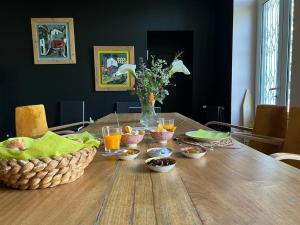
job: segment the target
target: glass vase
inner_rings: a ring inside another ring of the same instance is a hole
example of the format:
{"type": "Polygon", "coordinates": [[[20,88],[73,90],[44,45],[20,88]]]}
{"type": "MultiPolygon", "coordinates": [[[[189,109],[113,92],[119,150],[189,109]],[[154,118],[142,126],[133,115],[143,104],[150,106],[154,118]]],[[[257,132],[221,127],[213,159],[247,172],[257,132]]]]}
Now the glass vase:
{"type": "Polygon", "coordinates": [[[140,98],[141,110],[141,115],[140,122],[143,126],[147,128],[156,127],[158,123],[159,119],[159,117],[156,113],[155,110],[154,105],[153,105],[147,100],[143,100],[145,99],[140,98]]]}

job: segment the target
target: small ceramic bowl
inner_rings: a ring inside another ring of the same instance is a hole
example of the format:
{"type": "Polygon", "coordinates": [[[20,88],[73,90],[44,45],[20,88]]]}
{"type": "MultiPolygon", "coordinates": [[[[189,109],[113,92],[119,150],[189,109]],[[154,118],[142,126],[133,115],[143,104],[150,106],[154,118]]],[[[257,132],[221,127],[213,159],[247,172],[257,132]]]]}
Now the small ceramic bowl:
{"type": "Polygon", "coordinates": [[[171,156],[172,152],[173,151],[169,148],[163,147],[155,147],[157,148],[153,148],[147,149],[147,154],[151,157],[167,157],[171,156]]]}
{"type": "Polygon", "coordinates": [[[156,141],[161,144],[167,144],[168,141],[171,140],[174,134],[174,132],[168,131],[164,131],[160,132],[152,130],[150,133],[151,137],[156,141]]]}
{"type": "Polygon", "coordinates": [[[121,139],[122,143],[126,145],[128,147],[132,148],[136,148],[139,143],[143,140],[144,136],[143,134],[133,135],[129,135],[123,134],[121,139]]]}
{"type": "Polygon", "coordinates": [[[186,148],[181,148],[181,152],[185,157],[197,159],[203,157],[206,153],[207,151],[197,147],[184,147],[186,148]]]}
{"type": "Polygon", "coordinates": [[[176,164],[176,160],[171,158],[157,157],[153,157],[155,158],[150,158],[145,161],[145,163],[149,169],[150,169],[157,172],[168,172],[174,168],[176,164]],[[163,165],[167,163],[167,165],[163,165]]]}
{"type": "Polygon", "coordinates": [[[126,160],[132,160],[134,159],[139,155],[140,151],[136,149],[127,149],[125,150],[121,153],[117,154],[118,159],[124,160],[128,161],[126,160]]]}

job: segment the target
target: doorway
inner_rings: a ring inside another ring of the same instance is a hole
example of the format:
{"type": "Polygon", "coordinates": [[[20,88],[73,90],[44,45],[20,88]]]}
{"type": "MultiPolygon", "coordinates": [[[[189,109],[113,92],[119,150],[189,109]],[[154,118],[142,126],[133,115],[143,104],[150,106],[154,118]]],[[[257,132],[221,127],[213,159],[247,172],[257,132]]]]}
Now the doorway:
{"type": "Polygon", "coordinates": [[[151,54],[159,58],[164,59],[169,63],[173,61],[175,54],[178,52],[185,51],[181,59],[189,70],[192,75],[177,74],[172,78],[171,82],[177,86],[169,86],[168,90],[171,95],[166,97],[162,106],[162,112],[178,112],[186,116],[191,117],[192,115],[193,86],[192,80],[193,74],[193,31],[147,31],[147,46],[148,52],[147,56],[150,61],[151,57],[151,54]]]}

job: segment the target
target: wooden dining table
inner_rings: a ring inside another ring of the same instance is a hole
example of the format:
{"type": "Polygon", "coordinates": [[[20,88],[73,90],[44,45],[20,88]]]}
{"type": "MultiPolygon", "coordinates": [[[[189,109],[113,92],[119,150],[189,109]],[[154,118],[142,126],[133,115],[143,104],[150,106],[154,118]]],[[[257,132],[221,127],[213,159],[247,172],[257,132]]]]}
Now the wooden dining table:
{"type": "MultiPolygon", "coordinates": [[[[179,151],[180,145],[174,141],[170,141],[167,146],[174,151],[172,156],[177,162],[175,168],[167,173],[159,173],[151,171],[147,168],[144,161],[147,157],[145,150],[151,147],[160,146],[147,134],[142,143],[137,146],[142,152],[137,159],[130,161],[120,161],[113,157],[103,157],[99,152],[87,168],[83,176],[72,183],[51,188],[28,191],[13,190],[2,185],[0,189],[0,225],[57,225],[61,224],[74,225],[104,224],[109,225],[125,225],[129,224],[144,225],[159,224],[163,225],[180,224],[185,225],[216,224],[220,225],[247,224],[285,224],[300,224],[300,171],[282,162],[277,161],[268,156],[237,142],[240,148],[217,148],[209,151],[202,159],[191,159],[183,157],[179,151]]],[[[173,118],[177,127],[175,136],[181,135],[188,131],[206,128],[201,124],[178,113],[161,114],[161,117],[173,118]]],[[[109,114],[84,129],[88,131],[100,134],[102,125],[116,125],[116,119],[114,114],[109,114]]],[[[139,122],[139,114],[118,114],[120,125],[126,125],[137,126],[139,122]]]]}

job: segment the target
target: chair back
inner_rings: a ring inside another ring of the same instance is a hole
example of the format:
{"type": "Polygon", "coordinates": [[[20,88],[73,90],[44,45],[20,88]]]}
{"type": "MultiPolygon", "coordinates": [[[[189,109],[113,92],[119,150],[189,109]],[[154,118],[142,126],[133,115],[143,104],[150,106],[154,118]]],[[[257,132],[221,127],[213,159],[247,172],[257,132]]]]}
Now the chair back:
{"type": "MultiPolygon", "coordinates": [[[[252,133],[254,134],[267,136],[281,138],[285,138],[287,126],[287,106],[264,105],[258,105],[256,111],[253,130],[252,133]]],[[[269,155],[277,152],[281,150],[283,146],[276,146],[251,140],[249,143],[249,146],[262,152],[269,155]]]]}
{"type": "MultiPolygon", "coordinates": [[[[141,106],[139,102],[116,102],[115,107],[115,111],[118,113],[141,113],[141,106]]],[[[161,111],[161,107],[154,107],[154,109],[156,113],[160,113],[161,111]]]]}
{"type": "Polygon", "coordinates": [[[119,113],[131,113],[130,109],[133,108],[139,108],[139,113],[140,111],[140,103],[138,102],[116,102],[115,109],[116,112],[119,113]]]}
{"type": "MultiPolygon", "coordinates": [[[[202,122],[206,123],[210,121],[212,121],[225,122],[224,113],[225,109],[223,106],[207,105],[202,105],[201,116],[201,118],[202,122]]],[[[222,131],[228,131],[228,128],[223,126],[215,125],[210,125],[211,128],[215,130],[222,131]]]]}
{"type": "Polygon", "coordinates": [[[39,136],[44,134],[48,131],[48,127],[47,123],[45,110],[44,105],[39,104],[41,105],[33,105],[16,107],[15,112],[15,120],[16,132],[16,136],[34,137],[39,136]]]}
{"type": "MultiPolygon", "coordinates": [[[[291,107],[289,115],[288,124],[285,141],[284,143],[282,152],[289,153],[300,154],[300,107],[291,107]]],[[[300,161],[292,160],[282,160],[285,162],[289,164],[298,168],[300,168],[300,161]]]]}
{"type": "MultiPolygon", "coordinates": [[[[129,107],[129,113],[141,113],[142,108],[140,106],[138,107],[131,107],[133,106],[129,107]]],[[[154,107],[155,112],[157,113],[161,113],[161,107],[154,107]]]]}

